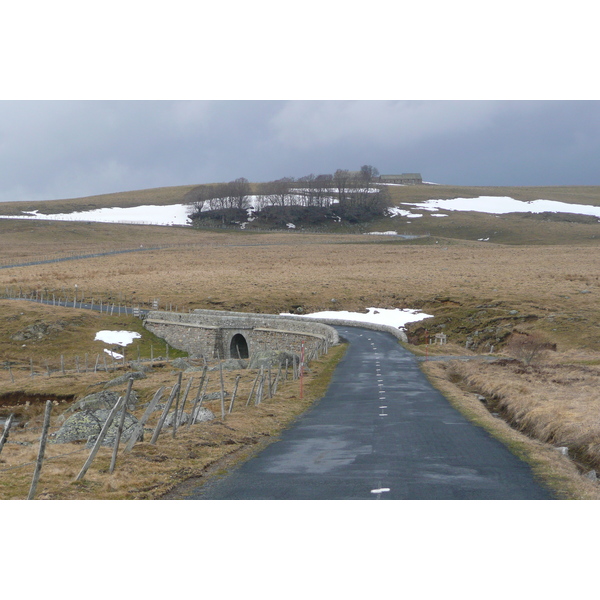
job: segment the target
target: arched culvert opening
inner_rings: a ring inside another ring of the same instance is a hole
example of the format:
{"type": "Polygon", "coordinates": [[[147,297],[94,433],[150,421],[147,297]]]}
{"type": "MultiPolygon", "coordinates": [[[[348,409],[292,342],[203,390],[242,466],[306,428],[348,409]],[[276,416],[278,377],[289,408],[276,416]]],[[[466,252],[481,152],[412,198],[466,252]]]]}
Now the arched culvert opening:
{"type": "Polygon", "coordinates": [[[232,337],[230,348],[230,357],[237,359],[246,359],[249,357],[249,353],[248,344],[245,338],[242,334],[237,334],[232,337]]]}

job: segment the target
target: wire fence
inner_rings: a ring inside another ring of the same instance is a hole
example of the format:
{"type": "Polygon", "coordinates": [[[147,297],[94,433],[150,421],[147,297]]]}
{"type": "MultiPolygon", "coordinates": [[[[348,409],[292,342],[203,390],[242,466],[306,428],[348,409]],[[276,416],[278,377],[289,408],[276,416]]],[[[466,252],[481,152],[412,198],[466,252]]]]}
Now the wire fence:
{"type": "Polygon", "coordinates": [[[80,440],[87,444],[77,449],[46,457],[46,445],[64,425],[60,423],[61,417],[55,418],[51,427],[51,412],[58,402],[46,400],[43,426],[39,427],[26,424],[18,429],[18,438],[32,438],[31,434],[41,431],[40,439],[26,442],[9,439],[14,422],[12,413],[5,422],[0,441],[0,455],[7,445],[38,446],[37,459],[11,464],[10,456],[2,457],[0,473],[9,474],[25,468],[34,467],[28,500],[36,497],[38,483],[44,462],[59,462],[87,452],[88,456],[74,480],[67,474],[73,470],[73,462],[65,463],[64,474],[54,472],[52,476],[67,483],[84,479],[102,445],[112,447],[111,473],[136,444],[143,441],[144,432],[151,433],[150,444],[156,445],[160,439],[165,439],[165,429],[170,428],[171,438],[175,439],[179,430],[187,429],[206,420],[206,413],[201,411],[210,400],[215,411],[208,420],[219,419],[224,422],[233,411],[246,410],[276,396],[288,382],[300,381],[300,397],[302,397],[302,382],[311,360],[317,358],[328,349],[324,346],[313,351],[309,355],[265,365],[245,371],[245,393],[241,393],[240,381],[242,374],[236,374],[232,391],[226,392],[223,371],[223,362],[218,360],[217,365],[210,369],[206,361],[202,369],[192,375],[184,382],[183,372],[179,373],[166,400],[164,386],[156,391],[151,401],[139,408],[144,411],[124,433],[124,424],[126,415],[133,417],[130,399],[133,390],[134,380],[133,375],[127,379],[127,392],[120,395],[102,424],[100,431],[80,440]],[[218,372],[212,387],[217,391],[208,394],[211,371],[218,372]],[[114,439],[110,444],[105,443],[111,426],[114,439]]]}

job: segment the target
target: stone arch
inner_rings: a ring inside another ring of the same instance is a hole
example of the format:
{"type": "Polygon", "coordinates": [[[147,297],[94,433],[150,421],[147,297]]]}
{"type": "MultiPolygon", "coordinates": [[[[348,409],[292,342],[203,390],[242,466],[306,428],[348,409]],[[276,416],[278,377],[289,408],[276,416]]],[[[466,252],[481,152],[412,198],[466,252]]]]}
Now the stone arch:
{"type": "Polygon", "coordinates": [[[238,358],[245,359],[249,358],[249,350],[248,343],[245,337],[240,333],[236,333],[232,338],[230,344],[229,353],[231,358],[238,358]]]}

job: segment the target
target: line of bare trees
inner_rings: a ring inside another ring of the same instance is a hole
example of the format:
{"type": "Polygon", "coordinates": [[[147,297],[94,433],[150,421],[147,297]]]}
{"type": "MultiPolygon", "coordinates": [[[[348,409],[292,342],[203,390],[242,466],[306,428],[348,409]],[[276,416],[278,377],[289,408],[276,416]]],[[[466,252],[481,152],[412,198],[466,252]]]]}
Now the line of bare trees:
{"type": "Polygon", "coordinates": [[[329,207],[335,203],[343,211],[370,208],[382,211],[387,205],[386,188],[377,185],[379,171],[371,165],[363,165],[359,171],[352,171],[339,169],[333,174],[307,175],[299,178],[287,177],[254,185],[254,199],[252,186],[246,178],[239,178],[227,183],[201,185],[194,188],[184,197],[184,203],[189,204],[192,218],[203,210],[224,210],[228,209],[245,210],[251,207],[258,211],[267,206],[282,207],[294,206],[313,207],[329,207]]]}

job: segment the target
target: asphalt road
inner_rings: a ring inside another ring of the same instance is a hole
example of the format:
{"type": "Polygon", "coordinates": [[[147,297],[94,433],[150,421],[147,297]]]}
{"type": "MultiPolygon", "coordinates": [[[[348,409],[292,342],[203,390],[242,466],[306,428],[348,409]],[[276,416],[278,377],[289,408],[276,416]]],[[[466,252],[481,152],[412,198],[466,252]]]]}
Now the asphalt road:
{"type": "Polygon", "coordinates": [[[484,430],[469,423],[424,377],[414,356],[399,345],[392,335],[355,327],[337,327],[340,334],[350,342],[350,347],[335,372],[327,394],[306,413],[273,444],[229,474],[192,491],[185,499],[297,499],[411,500],[448,499],[552,499],[552,494],[535,481],[529,466],[518,459],[484,430]]]}

